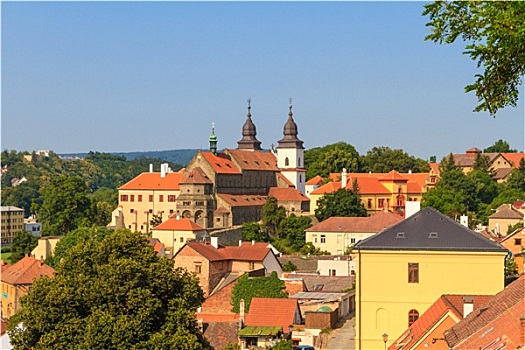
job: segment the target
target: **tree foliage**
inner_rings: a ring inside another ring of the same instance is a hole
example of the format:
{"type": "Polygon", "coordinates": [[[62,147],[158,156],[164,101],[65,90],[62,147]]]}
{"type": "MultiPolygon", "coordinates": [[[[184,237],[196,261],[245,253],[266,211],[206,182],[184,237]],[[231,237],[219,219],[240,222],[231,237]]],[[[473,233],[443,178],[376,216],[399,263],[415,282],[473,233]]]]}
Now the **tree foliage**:
{"type": "Polygon", "coordinates": [[[286,212],[284,207],[278,205],[278,202],[276,198],[272,196],[268,196],[266,202],[262,207],[263,224],[271,238],[279,239],[279,234],[278,229],[281,222],[283,220],[286,218],[286,212]]]}
{"type": "Polygon", "coordinates": [[[181,269],[174,269],[171,260],[157,257],[153,250],[141,235],[127,230],[120,230],[102,239],[90,239],[69,249],[59,266],[53,279],[44,277],[35,281],[32,289],[21,300],[22,308],[16,319],[23,323],[23,329],[11,329],[9,333],[14,349],[204,349],[210,347],[198,329],[194,314],[204,299],[196,277],[181,269]]]}
{"type": "Polygon", "coordinates": [[[282,270],[285,272],[290,272],[295,271],[297,270],[297,266],[291,261],[289,260],[284,264],[282,266],[282,270]]]}
{"type": "Polygon", "coordinates": [[[327,251],[321,251],[321,249],[317,247],[311,242],[308,242],[301,248],[300,253],[306,255],[331,255],[331,253],[327,251]]]}
{"type": "Polygon", "coordinates": [[[423,15],[429,16],[428,26],[432,32],[424,39],[443,44],[450,44],[460,38],[467,42],[465,53],[470,56],[476,62],[482,73],[476,75],[475,82],[465,87],[466,92],[474,91],[478,99],[479,104],[475,107],[475,111],[487,111],[494,117],[498,110],[508,106],[516,106],[519,95],[519,87],[522,83],[525,72],[525,2],[519,1],[483,1],[479,2],[465,1],[437,1],[426,5],[423,15]]]}
{"type": "Polygon", "coordinates": [[[430,169],[428,164],[425,160],[416,158],[412,156],[400,149],[393,149],[383,146],[381,147],[374,147],[368,151],[366,155],[361,158],[363,172],[383,173],[387,173],[393,170],[404,173],[406,173],[410,171],[418,173],[423,172],[428,172],[430,169]]]}
{"type": "Polygon", "coordinates": [[[315,211],[315,215],[318,220],[322,221],[330,217],[338,216],[347,217],[362,217],[367,216],[367,210],[361,202],[361,198],[359,192],[352,189],[339,189],[337,191],[323,195],[318,202],[318,207],[315,211]]]}
{"type": "Polygon", "coordinates": [[[305,151],[304,159],[305,168],[307,169],[306,178],[310,179],[318,175],[327,178],[330,173],[341,173],[344,168],[346,168],[348,172],[356,172],[360,171],[360,158],[359,154],[353,146],[344,142],[336,142],[338,143],[310,149],[305,151]]]}
{"type": "Polygon", "coordinates": [[[298,253],[305,243],[305,230],[313,225],[310,216],[296,216],[295,214],[291,214],[290,216],[282,220],[279,226],[278,232],[280,237],[279,242],[272,242],[278,249],[287,253],[298,253]]]}
{"type": "Polygon", "coordinates": [[[483,153],[514,153],[518,151],[515,149],[511,149],[510,144],[505,141],[501,139],[497,140],[492,146],[489,147],[484,149],[483,153]]]}
{"type": "Polygon", "coordinates": [[[14,263],[22,259],[26,255],[30,253],[37,246],[38,242],[38,238],[34,236],[30,232],[26,231],[20,231],[16,233],[11,246],[11,254],[10,259],[12,263],[14,263]]]}
{"type": "Polygon", "coordinates": [[[244,241],[248,241],[265,242],[267,241],[266,233],[261,227],[259,223],[253,222],[244,222],[243,225],[241,233],[243,242],[244,241]]]}
{"type": "Polygon", "coordinates": [[[275,271],[268,276],[264,277],[250,277],[246,274],[240,277],[233,288],[231,298],[232,312],[239,313],[240,307],[240,300],[244,298],[246,311],[248,311],[252,298],[256,297],[267,298],[288,298],[288,293],[285,289],[285,282],[279,279],[275,271]]]}

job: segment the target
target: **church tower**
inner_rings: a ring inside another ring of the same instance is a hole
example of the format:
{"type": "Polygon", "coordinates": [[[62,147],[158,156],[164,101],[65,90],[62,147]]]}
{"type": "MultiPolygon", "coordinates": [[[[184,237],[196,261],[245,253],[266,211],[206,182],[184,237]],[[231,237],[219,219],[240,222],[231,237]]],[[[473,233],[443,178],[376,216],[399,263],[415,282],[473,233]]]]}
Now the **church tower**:
{"type": "Polygon", "coordinates": [[[294,184],[295,188],[305,195],[305,176],[306,170],[304,167],[304,152],[303,141],[297,138],[298,133],[298,129],[293,117],[291,99],[290,102],[288,119],[284,126],[284,137],[278,141],[277,151],[278,167],[283,175],[291,182],[294,184]]]}
{"type": "Polygon", "coordinates": [[[210,152],[214,154],[216,157],[217,153],[217,136],[216,136],[214,131],[215,131],[214,123],[212,123],[212,132],[209,138],[210,150],[210,152]]]}
{"type": "Polygon", "coordinates": [[[251,118],[251,102],[252,101],[248,100],[248,112],[246,121],[243,126],[242,135],[243,135],[242,140],[238,141],[238,145],[237,149],[244,150],[254,151],[255,150],[261,150],[261,142],[257,140],[256,135],[256,128],[251,118]]]}

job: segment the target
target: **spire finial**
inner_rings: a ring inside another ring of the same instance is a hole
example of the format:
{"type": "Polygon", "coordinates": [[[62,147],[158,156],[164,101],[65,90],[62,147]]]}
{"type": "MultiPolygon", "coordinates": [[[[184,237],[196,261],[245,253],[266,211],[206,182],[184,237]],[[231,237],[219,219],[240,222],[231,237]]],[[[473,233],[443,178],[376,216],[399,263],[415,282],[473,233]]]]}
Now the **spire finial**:
{"type": "Polygon", "coordinates": [[[248,104],[248,117],[251,117],[251,98],[248,98],[247,102],[248,104]]]}
{"type": "Polygon", "coordinates": [[[216,123],[212,122],[212,134],[214,134],[215,128],[215,124],[216,123]]]}
{"type": "Polygon", "coordinates": [[[290,96],[289,101],[289,116],[292,116],[292,99],[290,96]]]}

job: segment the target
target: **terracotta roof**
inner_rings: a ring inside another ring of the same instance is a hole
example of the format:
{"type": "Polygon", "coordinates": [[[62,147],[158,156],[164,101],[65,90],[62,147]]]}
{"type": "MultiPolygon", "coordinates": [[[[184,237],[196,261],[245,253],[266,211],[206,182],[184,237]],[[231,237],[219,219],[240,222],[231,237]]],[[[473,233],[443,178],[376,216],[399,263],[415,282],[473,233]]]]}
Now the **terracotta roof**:
{"type": "Polygon", "coordinates": [[[497,208],[497,209],[495,213],[489,216],[489,219],[522,219],[524,218],[524,214],[513,208],[511,204],[504,204],[497,208]]]}
{"type": "Polygon", "coordinates": [[[5,271],[2,273],[1,280],[6,283],[13,285],[31,285],[34,279],[38,279],[42,276],[47,276],[52,278],[54,274],[54,269],[41,261],[31,256],[26,256],[18,261],[5,271]]]}
{"type": "Polygon", "coordinates": [[[318,175],[313,178],[309,180],[304,184],[308,185],[322,185],[322,184],[324,180],[320,175],[318,175]]]}
{"type": "Polygon", "coordinates": [[[240,317],[240,315],[235,313],[204,313],[197,312],[196,316],[197,320],[202,319],[203,323],[218,322],[238,322],[240,317]]]}
{"type": "Polygon", "coordinates": [[[390,350],[405,349],[409,349],[419,341],[423,336],[427,336],[427,332],[441,322],[446,314],[450,312],[459,320],[463,319],[463,309],[464,297],[472,300],[474,310],[478,309],[483,304],[492,296],[486,295],[442,295],[409,327],[407,331],[402,334],[389,348],[390,350]]]}
{"type": "Polygon", "coordinates": [[[388,211],[382,211],[368,217],[331,217],[307,229],[306,232],[362,232],[377,233],[405,219],[401,216],[388,211]]]}
{"type": "Polygon", "coordinates": [[[0,266],[0,274],[3,274],[4,272],[5,271],[12,266],[11,264],[7,263],[8,262],[2,260],[0,266]]]}
{"type": "Polygon", "coordinates": [[[163,179],[160,172],[151,172],[153,173],[146,172],[142,173],[119,188],[119,190],[180,190],[179,184],[183,176],[183,168],[181,171],[174,173],[167,173],[163,179]]]}
{"type": "Polygon", "coordinates": [[[309,198],[302,194],[301,192],[294,188],[282,188],[272,187],[269,191],[269,196],[273,196],[274,197],[280,202],[281,201],[298,201],[303,202],[310,201],[309,198]]]}
{"type": "Polygon", "coordinates": [[[206,229],[191,220],[186,218],[182,218],[178,219],[174,218],[169,218],[169,219],[157,226],[152,229],[157,230],[180,231],[201,231],[206,229]]]}
{"type": "Polygon", "coordinates": [[[520,160],[523,158],[525,158],[525,153],[521,153],[515,152],[517,153],[501,153],[504,157],[506,159],[510,162],[511,162],[514,168],[519,168],[520,160]]]}
{"type": "Polygon", "coordinates": [[[213,320],[213,318],[208,319],[204,314],[197,314],[197,319],[204,318],[203,325],[203,333],[204,337],[208,340],[211,346],[215,349],[223,349],[230,343],[236,344],[238,340],[237,332],[239,327],[239,317],[235,320],[225,321],[221,320],[217,321],[213,320]]]}
{"type": "Polygon", "coordinates": [[[276,175],[280,178],[287,184],[291,187],[295,187],[293,183],[285,176],[281,173],[280,172],[276,175]]]}
{"type": "Polygon", "coordinates": [[[231,157],[227,154],[223,153],[219,153],[215,155],[211,152],[201,152],[202,156],[206,159],[216,173],[221,174],[241,174],[240,169],[238,169],[236,165],[232,162],[231,157]]]}
{"type": "Polygon", "coordinates": [[[221,193],[216,195],[221,198],[231,206],[233,207],[252,206],[263,206],[266,202],[266,196],[258,195],[237,195],[221,193]]]}
{"type": "Polygon", "coordinates": [[[188,175],[183,178],[180,182],[180,183],[201,184],[211,184],[213,183],[209,178],[205,172],[199,167],[196,167],[190,171],[188,175]]]}
{"type": "Polygon", "coordinates": [[[247,170],[272,171],[278,172],[280,170],[277,166],[277,160],[274,154],[270,152],[260,151],[250,151],[234,149],[235,150],[225,150],[225,152],[229,153],[235,161],[243,170],[247,170]]]}
{"type": "MultiPolygon", "coordinates": [[[[491,298],[479,308],[471,313],[465,318],[454,326],[443,333],[448,346],[452,348],[470,337],[491,322],[494,321],[507,312],[511,312],[511,308],[521,302],[525,306],[525,273],[516,280],[510,284],[504,289],[491,298]]],[[[500,324],[501,330],[508,330],[513,325],[505,324],[500,324]]],[[[519,317],[524,315],[520,314],[513,317],[519,326],[519,317]]],[[[495,322],[495,326],[499,325],[495,322]]],[[[521,338],[518,342],[522,341],[521,338]]]]}
{"type": "MultiPolygon", "coordinates": [[[[251,242],[244,242],[239,246],[224,246],[220,245],[217,249],[210,244],[198,242],[187,242],[185,246],[188,246],[210,261],[232,260],[239,261],[263,261],[265,257],[269,254],[271,250],[268,246],[268,243],[255,242],[253,246],[251,242]]],[[[184,249],[182,249],[175,255],[177,255],[184,249]]]]}
{"type": "Polygon", "coordinates": [[[316,194],[323,195],[324,194],[333,192],[341,188],[341,182],[328,182],[328,183],[318,188],[310,193],[312,196],[312,194],[316,194]]]}
{"type": "Polygon", "coordinates": [[[483,152],[479,149],[475,147],[471,147],[473,148],[469,148],[466,152],[467,153],[479,153],[483,152]]]}
{"type": "Polygon", "coordinates": [[[364,195],[371,194],[392,194],[380,181],[382,181],[376,177],[348,177],[347,186],[346,184],[346,189],[352,189],[354,179],[357,179],[360,194],[364,195]]]}
{"type": "Polygon", "coordinates": [[[433,163],[429,163],[429,165],[431,169],[434,174],[435,175],[439,175],[439,163],[435,162],[431,162],[433,163]]]}
{"type": "Polygon", "coordinates": [[[399,181],[404,182],[408,181],[408,179],[402,176],[396,170],[392,170],[387,174],[380,178],[379,177],[379,181],[399,181]]]}
{"type": "MultiPolygon", "coordinates": [[[[468,154],[455,154],[453,155],[455,163],[455,165],[463,167],[471,167],[474,165],[476,153],[470,153],[468,154]]],[[[494,159],[501,153],[481,153],[481,155],[486,156],[488,157],[489,161],[490,162],[494,161],[494,159]]]]}
{"type": "Polygon", "coordinates": [[[288,329],[289,325],[293,325],[296,311],[298,308],[298,302],[296,299],[278,298],[252,298],[249,311],[245,318],[245,322],[246,326],[278,326],[282,327],[284,333],[288,333],[288,329]]]}
{"type": "Polygon", "coordinates": [[[421,186],[417,183],[413,181],[408,181],[407,184],[407,193],[422,194],[422,187],[424,186],[421,186]]]}

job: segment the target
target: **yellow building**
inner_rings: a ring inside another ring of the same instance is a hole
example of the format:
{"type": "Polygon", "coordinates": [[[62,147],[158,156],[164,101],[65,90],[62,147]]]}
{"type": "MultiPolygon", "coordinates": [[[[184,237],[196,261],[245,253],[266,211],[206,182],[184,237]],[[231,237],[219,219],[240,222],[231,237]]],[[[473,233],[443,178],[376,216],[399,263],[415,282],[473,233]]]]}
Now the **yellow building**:
{"type": "Polygon", "coordinates": [[[432,208],[428,207],[399,223],[357,244],[353,249],[357,256],[356,303],[356,349],[381,349],[388,346],[396,339],[443,294],[461,294],[492,295],[504,288],[504,260],[507,253],[506,249],[459,224],[432,208]],[[388,336],[387,344],[383,340],[383,334],[388,336]]]}
{"type": "Polygon", "coordinates": [[[152,229],[151,233],[151,237],[160,241],[165,247],[165,255],[170,258],[188,241],[207,236],[207,231],[201,226],[189,219],[181,218],[171,218],[152,229]]]}
{"type": "Polygon", "coordinates": [[[405,210],[405,203],[408,201],[414,201],[421,202],[423,193],[434,187],[437,181],[437,176],[432,171],[428,173],[405,173],[401,174],[394,170],[386,174],[382,173],[347,173],[344,169],[342,174],[331,174],[330,178],[334,180],[310,192],[310,213],[314,213],[318,206],[319,199],[326,194],[334,192],[341,188],[352,189],[354,180],[357,180],[362,203],[370,214],[386,210],[402,214],[405,210]]]}
{"type": "Polygon", "coordinates": [[[12,206],[0,206],[1,218],[1,245],[10,245],[12,242],[17,232],[24,230],[24,209],[12,206]]]}

